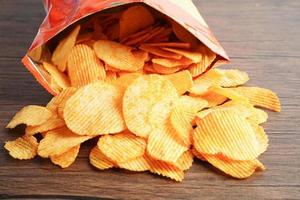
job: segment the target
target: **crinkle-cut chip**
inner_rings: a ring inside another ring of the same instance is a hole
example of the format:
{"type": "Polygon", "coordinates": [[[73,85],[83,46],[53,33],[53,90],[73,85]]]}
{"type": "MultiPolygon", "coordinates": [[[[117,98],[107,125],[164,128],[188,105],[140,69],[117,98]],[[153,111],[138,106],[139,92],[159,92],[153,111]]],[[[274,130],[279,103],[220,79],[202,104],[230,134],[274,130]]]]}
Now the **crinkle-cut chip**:
{"type": "Polygon", "coordinates": [[[67,101],[72,95],[74,95],[77,90],[76,88],[68,88],[68,89],[59,94],[60,96],[61,94],[60,101],[57,105],[57,113],[59,117],[63,119],[64,118],[63,113],[64,108],[67,101]]]}
{"type": "Polygon", "coordinates": [[[213,155],[203,154],[203,155],[207,161],[215,167],[227,174],[233,177],[240,179],[248,178],[249,177],[254,173],[256,169],[264,170],[264,166],[263,165],[259,160],[255,159],[242,161],[234,160],[224,157],[226,156],[218,155],[213,155]]]}
{"type": "Polygon", "coordinates": [[[126,162],[144,155],[146,147],[146,143],[145,139],[136,136],[128,131],[124,131],[124,132],[114,135],[105,135],[101,137],[100,138],[97,145],[103,154],[113,161],[117,163],[121,163],[126,162]]]}
{"type": "Polygon", "coordinates": [[[106,77],[105,82],[112,83],[117,80],[117,72],[111,71],[106,71],[106,77]]]}
{"type": "Polygon", "coordinates": [[[10,156],[14,157],[13,158],[22,160],[25,159],[30,159],[34,158],[37,154],[38,143],[35,137],[33,136],[29,136],[25,135],[23,136],[16,139],[17,140],[9,141],[5,142],[4,148],[9,151],[10,156]]]}
{"type": "Polygon", "coordinates": [[[198,43],[198,39],[191,33],[182,26],[176,22],[174,21],[172,21],[172,25],[173,31],[178,39],[181,41],[189,43],[193,45],[196,45],[198,43]]]}
{"type": "Polygon", "coordinates": [[[268,116],[267,112],[264,111],[260,109],[256,108],[252,108],[251,114],[252,115],[248,117],[248,121],[250,121],[257,124],[261,124],[266,122],[268,118],[268,116]]]}
{"type": "Polygon", "coordinates": [[[158,75],[144,75],[133,82],[127,89],[124,95],[123,100],[123,115],[127,126],[129,130],[138,136],[146,138],[151,132],[159,127],[168,120],[169,114],[173,105],[173,102],[178,99],[178,95],[176,89],[170,81],[158,75]]]}
{"type": "Polygon", "coordinates": [[[201,98],[207,101],[208,103],[207,107],[213,107],[221,104],[225,102],[228,98],[224,96],[211,91],[209,91],[205,93],[204,94],[199,96],[196,96],[194,97],[201,98]]]}
{"type": "Polygon", "coordinates": [[[153,159],[154,158],[148,158],[148,162],[150,166],[150,172],[169,178],[178,182],[181,182],[184,178],[184,171],[166,162],[153,159]]]}
{"type": "Polygon", "coordinates": [[[201,153],[198,152],[195,148],[196,147],[192,147],[191,150],[190,150],[193,155],[194,156],[202,161],[206,162],[204,161],[206,161],[205,157],[203,157],[201,153]]]}
{"type": "Polygon", "coordinates": [[[182,66],[178,66],[174,67],[171,68],[167,67],[154,63],[153,64],[152,66],[156,73],[164,75],[167,75],[175,73],[181,70],[182,68],[182,66]]]}
{"type": "Polygon", "coordinates": [[[99,135],[107,133],[117,133],[122,131],[126,129],[124,121],[122,114],[122,98],[123,94],[122,89],[114,85],[103,82],[95,82],[79,89],[78,89],[76,93],[68,99],[65,105],[63,112],[65,122],[68,128],[77,134],[82,135],[99,135]]]}
{"type": "Polygon", "coordinates": [[[84,141],[88,140],[92,138],[92,136],[81,136],[76,134],[71,131],[66,127],[61,128],[50,131],[46,133],[44,138],[40,141],[38,148],[38,155],[44,158],[47,158],[52,156],[59,155],[67,151],[73,147],[84,142],[84,141]]]}
{"type": "Polygon", "coordinates": [[[150,166],[147,160],[148,160],[146,155],[130,160],[126,162],[116,164],[120,167],[120,168],[132,171],[140,172],[150,170],[150,166]]]}
{"type": "Polygon", "coordinates": [[[66,168],[70,166],[75,160],[79,152],[80,146],[80,144],[78,144],[67,151],[59,155],[55,155],[50,157],[51,161],[55,164],[60,166],[62,168],[66,168]]]}
{"type": "Polygon", "coordinates": [[[196,77],[200,75],[208,69],[216,58],[216,54],[213,52],[208,48],[204,45],[200,45],[197,49],[197,53],[198,52],[202,54],[202,58],[200,62],[199,62],[195,65],[190,66],[188,69],[193,77],[196,77]]]}
{"type": "Polygon", "coordinates": [[[182,58],[182,56],[176,53],[171,52],[161,49],[163,48],[148,45],[144,44],[143,44],[139,46],[139,49],[143,50],[154,55],[159,56],[165,58],[174,59],[178,59],[178,60],[182,58]]]}
{"type": "Polygon", "coordinates": [[[229,99],[234,100],[240,102],[242,102],[249,103],[249,102],[248,98],[242,95],[237,92],[233,91],[235,90],[230,90],[227,88],[223,88],[219,86],[213,86],[208,89],[208,90],[216,93],[226,97],[229,99]]]}
{"type": "Polygon", "coordinates": [[[267,150],[269,142],[268,136],[265,132],[263,127],[257,124],[252,123],[250,122],[251,125],[256,134],[257,140],[259,141],[260,147],[260,152],[263,153],[267,150]]]}
{"type": "Polygon", "coordinates": [[[153,64],[157,64],[165,67],[170,68],[181,66],[187,66],[191,64],[192,64],[193,61],[192,61],[184,57],[179,60],[174,59],[160,58],[153,58],[152,60],[153,64]]]}
{"type": "Polygon", "coordinates": [[[132,48],[115,42],[103,40],[98,40],[94,45],[94,49],[98,58],[99,58],[109,65],[117,69],[127,71],[137,71],[143,67],[145,62],[148,58],[148,53],[140,50],[141,51],[136,51],[134,52],[132,48]]]}
{"type": "Polygon", "coordinates": [[[180,142],[176,137],[174,130],[170,125],[169,123],[168,123],[152,131],[148,137],[147,150],[148,155],[155,159],[167,162],[172,163],[176,162],[181,155],[186,151],[188,150],[188,147],[180,142]]]}
{"type": "Polygon", "coordinates": [[[44,68],[50,75],[61,88],[64,89],[68,87],[70,87],[70,81],[68,77],[63,72],[59,71],[57,67],[49,63],[45,62],[43,62],[43,66],[44,68]]]}
{"type": "Polygon", "coordinates": [[[137,5],[138,6],[133,6],[124,11],[120,18],[120,34],[119,38],[123,38],[127,36],[154,24],[154,19],[151,13],[147,8],[143,6],[137,5]]]}
{"type": "Polygon", "coordinates": [[[52,117],[42,124],[37,126],[27,126],[25,130],[25,134],[28,135],[33,135],[39,133],[45,132],[59,128],[66,126],[64,120],[56,115],[53,115],[52,117]]]}
{"type": "Polygon", "coordinates": [[[189,169],[192,165],[193,161],[193,155],[191,151],[189,150],[185,152],[178,158],[178,160],[174,163],[171,164],[173,165],[180,169],[180,170],[184,170],[185,171],[189,169]]]}
{"type": "Polygon", "coordinates": [[[179,104],[184,105],[190,110],[195,113],[200,111],[208,107],[208,102],[204,99],[200,97],[193,97],[185,95],[181,96],[180,97],[176,102],[175,105],[179,104]]]}
{"type": "Polygon", "coordinates": [[[68,36],[61,40],[53,52],[51,60],[53,64],[55,64],[61,72],[64,72],[66,70],[67,66],[67,62],[71,49],[74,47],[76,43],[76,39],[79,33],[80,29],[80,25],[77,25],[68,36]]]}
{"type": "Polygon", "coordinates": [[[166,75],[164,77],[171,81],[177,90],[178,94],[181,95],[190,90],[190,89],[193,85],[193,82],[191,74],[186,70],[184,70],[174,74],[166,75]]]}
{"type": "Polygon", "coordinates": [[[15,115],[6,127],[11,129],[21,124],[24,124],[28,126],[35,126],[40,125],[47,121],[52,116],[52,112],[46,108],[41,106],[31,105],[27,106],[26,106],[23,108],[18,112],[15,115]]]}
{"type": "Polygon", "coordinates": [[[227,90],[232,90],[243,96],[248,99],[249,99],[250,103],[256,106],[264,108],[278,112],[280,112],[281,108],[281,106],[280,101],[278,97],[275,93],[268,89],[256,87],[239,87],[235,88],[231,88],[227,90]]]}
{"type": "Polygon", "coordinates": [[[113,80],[113,84],[115,84],[120,87],[124,89],[124,93],[125,91],[128,87],[130,85],[138,78],[142,76],[142,74],[138,73],[129,73],[124,75],[123,75],[118,78],[114,81],[113,80]]]}
{"type": "Polygon", "coordinates": [[[257,158],[261,154],[259,141],[257,140],[255,132],[248,121],[233,110],[231,109],[223,109],[221,110],[216,110],[207,115],[203,119],[197,120],[197,127],[194,131],[193,138],[194,145],[198,152],[214,155],[220,153],[232,159],[237,160],[251,160],[257,158]]]}
{"type": "Polygon", "coordinates": [[[171,52],[176,53],[176,54],[184,56],[184,57],[190,59],[188,60],[192,60],[195,63],[197,63],[201,61],[202,59],[202,53],[195,51],[179,49],[164,47],[161,49],[171,52]]]}
{"type": "Polygon", "coordinates": [[[109,169],[110,168],[114,167],[114,163],[102,153],[100,149],[96,146],[91,150],[91,151],[89,155],[89,159],[91,164],[92,165],[97,168],[101,170],[109,169]]]}
{"type": "Polygon", "coordinates": [[[79,87],[81,87],[93,82],[95,82],[101,80],[105,80],[106,74],[104,67],[101,61],[97,58],[95,53],[94,53],[93,49],[88,46],[83,44],[78,44],[80,45],[77,45],[72,49],[68,59],[68,72],[72,86],[79,87]]]}
{"type": "Polygon", "coordinates": [[[111,25],[107,28],[106,33],[106,34],[110,40],[117,40],[119,37],[120,27],[119,23],[116,23],[111,25]]]}
{"type": "Polygon", "coordinates": [[[113,67],[106,63],[105,64],[105,70],[107,71],[120,72],[120,70],[113,67]]]}
{"type": "Polygon", "coordinates": [[[247,73],[236,69],[211,69],[217,71],[223,75],[221,81],[220,79],[218,85],[222,87],[234,87],[245,84],[248,80],[249,82],[249,77],[247,73]]]}
{"type": "Polygon", "coordinates": [[[190,43],[174,42],[166,42],[164,43],[146,43],[146,45],[160,47],[169,47],[176,48],[189,49],[191,48],[191,44],[190,43]]]}
{"type": "Polygon", "coordinates": [[[71,96],[76,92],[77,88],[73,87],[70,87],[63,90],[63,91],[51,99],[51,100],[46,106],[46,108],[53,112],[53,113],[57,113],[58,111],[58,107],[60,104],[64,102],[71,96]]]}
{"type": "Polygon", "coordinates": [[[92,39],[93,37],[93,33],[89,32],[81,34],[79,34],[77,38],[76,43],[77,44],[83,43],[92,39]]]}

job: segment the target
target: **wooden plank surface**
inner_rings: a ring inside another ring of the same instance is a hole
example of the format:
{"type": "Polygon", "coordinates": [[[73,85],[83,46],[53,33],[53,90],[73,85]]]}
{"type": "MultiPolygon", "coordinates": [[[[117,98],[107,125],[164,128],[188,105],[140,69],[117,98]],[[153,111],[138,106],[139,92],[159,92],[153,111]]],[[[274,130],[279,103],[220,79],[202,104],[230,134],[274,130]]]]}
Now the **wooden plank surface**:
{"type": "Polygon", "coordinates": [[[256,85],[272,89],[278,93],[282,102],[282,113],[269,113],[269,122],[264,125],[270,139],[270,147],[261,159],[268,169],[264,172],[257,173],[252,177],[246,180],[235,180],[223,175],[207,164],[196,160],[182,183],[177,183],[146,173],[129,173],[122,170],[111,170],[100,172],[92,168],[88,162],[88,153],[94,141],[84,144],[76,161],[70,168],[63,170],[51,164],[49,160],[37,158],[29,161],[18,161],[10,158],[2,146],[5,141],[15,139],[20,133],[11,132],[4,128],[11,117],[22,107],[28,104],[44,105],[51,97],[34,79],[21,64],[20,60],[36,34],[37,29],[44,16],[44,12],[41,1],[33,0],[0,0],[0,145],[0,198],[17,199],[39,199],[43,198],[54,199],[81,199],[81,197],[119,199],[289,199],[300,199],[300,90],[300,67],[300,1],[294,0],[240,0],[193,0],[232,59],[232,63],[228,67],[235,67],[248,72],[251,78],[249,85],[256,85]]]}

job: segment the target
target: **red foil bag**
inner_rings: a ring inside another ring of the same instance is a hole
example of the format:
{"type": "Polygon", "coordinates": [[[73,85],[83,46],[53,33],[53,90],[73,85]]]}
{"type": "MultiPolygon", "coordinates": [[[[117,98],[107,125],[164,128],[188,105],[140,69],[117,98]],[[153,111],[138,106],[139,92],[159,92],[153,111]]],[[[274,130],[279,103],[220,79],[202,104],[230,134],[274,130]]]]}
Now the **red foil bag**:
{"type": "Polygon", "coordinates": [[[68,27],[79,20],[98,12],[107,9],[132,3],[143,3],[170,17],[184,27],[195,36],[210,49],[218,55],[219,62],[225,62],[229,61],[227,54],[217,40],[212,32],[191,0],[44,0],[44,4],[47,15],[42,23],[34,40],[26,55],[23,57],[22,62],[33,75],[40,84],[51,94],[56,95],[56,92],[51,87],[49,82],[37,64],[35,64],[28,54],[30,52],[44,44],[68,27]]]}

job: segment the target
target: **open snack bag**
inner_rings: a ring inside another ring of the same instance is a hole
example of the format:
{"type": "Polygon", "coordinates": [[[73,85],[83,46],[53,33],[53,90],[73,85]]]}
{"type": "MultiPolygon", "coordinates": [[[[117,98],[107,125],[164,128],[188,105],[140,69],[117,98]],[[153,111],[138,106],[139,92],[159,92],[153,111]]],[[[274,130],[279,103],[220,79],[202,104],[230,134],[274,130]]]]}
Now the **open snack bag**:
{"type": "Polygon", "coordinates": [[[268,114],[258,107],[280,112],[280,103],[276,94],[265,88],[241,86],[249,80],[247,73],[238,70],[214,68],[218,65],[229,61],[228,57],[192,2],[187,0],[45,0],[47,14],[29,51],[22,60],[24,64],[46,90],[55,96],[45,107],[33,105],[25,107],[15,115],[7,127],[13,128],[20,124],[26,124],[25,135],[15,140],[6,142],[5,147],[11,156],[17,159],[30,159],[38,155],[44,158],[49,158],[55,164],[63,168],[70,166],[75,160],[82,143],[97,137],[98,143],[92,149],[89,156],[91,164],[101,170],[115,167],[138,172],[149,171],[179,181],[183,180],[185,171],[191,167],[194,157],[209,163],[230,176],[237,178],[246,178],[252,175],[255,170],[264,170],[264,165],[257,159],[268,147],[268,138],[261,124],[267,121],[268,114]],[[43,137],[39,142],[35,137],[39,134],[43,137]]]}

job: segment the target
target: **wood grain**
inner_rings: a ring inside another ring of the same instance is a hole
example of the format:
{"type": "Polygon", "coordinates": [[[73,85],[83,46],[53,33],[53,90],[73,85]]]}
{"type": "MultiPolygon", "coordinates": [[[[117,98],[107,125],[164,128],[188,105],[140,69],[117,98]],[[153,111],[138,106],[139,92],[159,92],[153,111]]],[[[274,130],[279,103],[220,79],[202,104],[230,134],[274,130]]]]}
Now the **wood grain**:
{"type": "MultiPolygon", "coordinates": [[[[9,157],[1,144],[0,151],[0,199],[79,199],[86,197],[93,199],[221,199],[300,199],[300,99],[300,70],[299,66],[300,60],[300,1],[292,0],[246,0],[242,1],[234,0],[193,0],[232,59],[232,63],[227,68],[234,67],[248,72],[251,78],[249,85],[256,85],[269,88],[277,92],[282,100],[282,113],[270,113],[269,121],[264,126],[270,138],[270,147],[261,159],[268,169],[264,173],[259,172],[249,179],[240,181],[225,176],[207,164],[196,160],[193,166],[188,172],[183,183],[177,183],[146,173],[131,173],[121,170],[96,171],[88,163],[88,151],[93,145],[95,141],[85,143],[81,149],[79,157],[71,167],[63,170],[51,164],[49,160],[38,158],[28,161],[18,161],[9,157]]],[[[38,84],[27,70],[22,66],[20,59],[25,53],[36,33],[38,26],[44,16],[44,12],[41,1],[31,0],[1,0],[0,7],[0,143],[16,138],[21,131],[8,131],[4,127],[15,112],[25,105],[30,104],[44,105],[51,97],[38,84]]]]}

